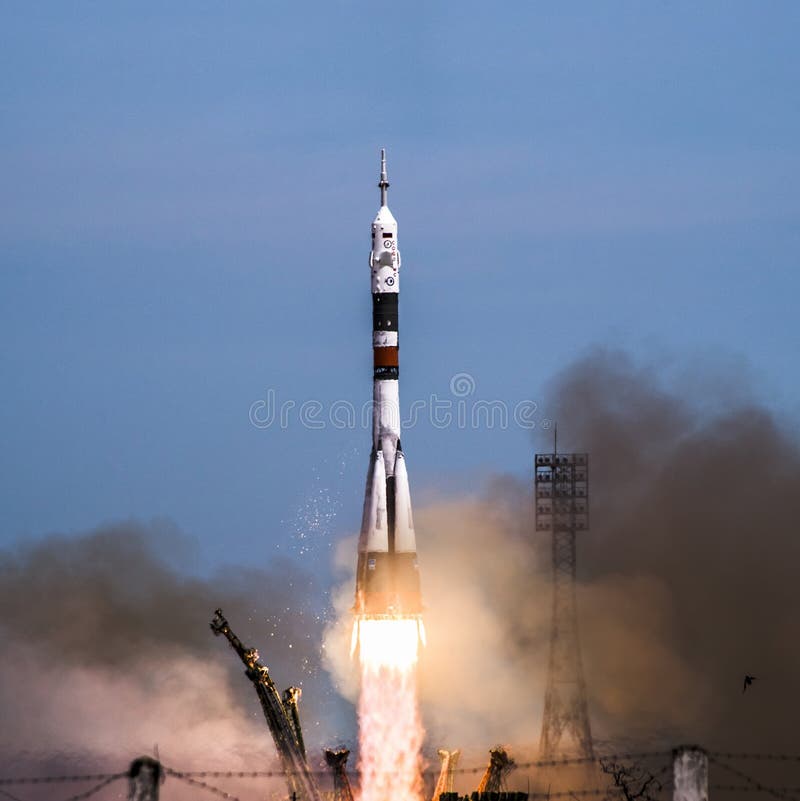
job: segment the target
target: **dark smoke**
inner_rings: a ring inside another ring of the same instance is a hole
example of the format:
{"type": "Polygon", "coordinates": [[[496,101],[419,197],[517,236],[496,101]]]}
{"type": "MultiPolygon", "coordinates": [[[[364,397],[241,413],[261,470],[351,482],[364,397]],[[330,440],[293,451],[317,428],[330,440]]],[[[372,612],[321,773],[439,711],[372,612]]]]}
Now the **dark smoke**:
{"type": "Polygon", "coordinates": [[[261,765],[264,770],[274,762],[274,748],[244,668],[224,638],[214,637],[208,626],[214,609],[220,605],[245,644],[257,646],[280,689],[294,683],[306,689],[301,707],[311,747],[330,734],[316,723],[329,707],[330,686],[318,669],[322,619],[310,600],[311,579],[289,561],[276,560],[265,569],[226,568],[207,578],[192,576],[179,564],[194,557],[190,543],[165,521],[145,525],[132,522],[109,525],[80,536],[54,536],[0,554],[0,636],[3,646],[0,652],[0,752],[5,760],[23,755],[32,760],[59,755],[63,763],[109,765],[109,760],[128,760],[159,745],[162,758],[180,768],[190,764],[261,765]]]}
{"type": "MultiPolygon", "coordinates": [[[[589,451],[591,467],[591,530],[578,539],[580,630],[594,736],[601,750],[642,750],[698,742],[713,750],[796,752],[796,714],[800,706],[800,643],[797,619],[800,608],[798,521],[800,517],[800,449],[795,434],[753,398],[746,376],[712,364],[687,367],[640,365],[624,354],[598,350],[567,369],[552,382],[545,406],[547,417],[558,419],[560,449],[589,451]],[[745,672],[760,678],[742,695],[745,672]]],[[[418,508],[416,517],[428,633],[421,669],[422,704],[430,754],[437,747],[465,749],[463,764],[484,761],[491,744],[508,743],[519,758],[535,758],[540,731],[550,623],[549,538],[534,532],[530,481],[499,477],[475,494],[418,508]]],[[[346,675],[347,607],[352,584],[346,581],[341,608],[345,622],[340,633],[329,632],[329,657],[338,676],[346,675]]],[[[552,448],[551,431],[535,445],[540,452],[552,448]]]]}
{"type": "Polygon", "coordinates": [[[548,404],[566,447],[591,453],[591,532],[580,541],[579,562],[583,587],[581,631],[592,707],[598,731],[609,737],[659,737],[673,741],[693,741],[736,750],[796,749],[796,713],[800,706],[800,643],[797,618],[800,606],[798,521],[800,517],[800,452],[797,439],[770,411],[750,398],[747,383],[711,365],[697,366],[678,381],[653,366],[641,367],[623,354],[600,350],[587,356],[556,378],[548,404]],[[741,694],[745,672],[760,677],[751,693],[741,694]]]}
{"type": "MultiPolygon", "coordinates": [[[[796,751],[795,720],[800,703],[800,661],[797,521],[800,517],[800,449],[795,434],[749,392],[747,377],[721,368],[677,371],[601,349],[566,369],[552,384],[544,410],[559,423],[559,448],[591,453],[591,529],[579,540],[580,626],[592,724],[596,739],[610,748],[698,742],[710,748],[744,751],[796,751]],[[747,694],[741,692],[745,672],[759,677],[747,694]]],[[[231,650],[207,629],[212,610],[220,605],[246,643],[258,646],[279,687],[302,682],[305,692],[301,708],[306,733],[319,744],[351,740],[354,731],[334,718],[329,676],[319,671],[320,643],[336,682],[353,694],[353,667],[348,655],[353,580],[346,578],[336,600],[340,618],[325,634],[307,577],[291,563],[274,563],[262,571],[230,568],[199,578],[183,567],[194,555],[172,526],[162,523],[109,525],[81,536],[56,536],[0,554],[0,757],[54,760],[51,773],[82,760],[108,770],[111,757],[123,762],[158,744],[163,761],[181,767],[257,768],[274,765],[274,751],[250,686],[231,650]]],[[[550,610],[548,541],[533,530],[530,482],[500,477],[473,494],[415,509],[429,642],[421,660],[422,711],[434,767],[436,747],[463,748],[462,766],[474,767],[498,741],[519,758],[534,757],[541,724],[550,610]]],[[[341,564],[353,566],[354,542],[341,546],[341,564]]],[[[550,435],[535,444],[539,451],[551,447],[550,435]]],[[[467,774],[457,789],[475,789],[467,774]]]]}

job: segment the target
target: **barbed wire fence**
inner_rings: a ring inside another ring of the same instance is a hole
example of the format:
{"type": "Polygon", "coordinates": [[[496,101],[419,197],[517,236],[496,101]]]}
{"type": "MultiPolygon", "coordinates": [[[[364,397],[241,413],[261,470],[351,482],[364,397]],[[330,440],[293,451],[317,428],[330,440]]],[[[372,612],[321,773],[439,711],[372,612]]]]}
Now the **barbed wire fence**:
{"type": "MultiPolygon", "coordinates": [[[[733,766],[729,762],[769,762],[800,765],[800,754],[705,751],[709,764],[739,779],[740,783],[709,783],[708,790],[723,793],[754,793],[767,795],[785,801],[800,801],[800,786],[775,786],[768,784],[733,766]]],[[[65,774],[50,776],[0,776],[0,800],[27,801],[17,794],[20,788],[48,785],[53,786],[94,782],[92,786],[78,793],[64,797],[53,796],[53,801],[86,801],[117,781],[131,778],[130,770],[111,773],[65,774]]],[[[675,751],[671,750],[635,751],[603,754],[592,758],[570,758],[516,762],[515,769],[522,770],[586,766],[611,760],[638,763],[644,760],[670,759],[652,774],[657,778],[663,777],[662,790],[669,790],[672,783],[672,761],[675,751]]],[[[237,796],[205,780],[284,779],[286,775],[283,770],[213,770],[183,771],[164,765],[163,774],[205,793],[231,801],[242,801],[237,796]]],[[[612,786],[540,792],[534,791],[526,793],[529,799],[543,799],[607,797],[612,799],[615,794],[612,786]]],[[[463,775],[477,775],[485,772],[486,765],[456,768],[453,773],[463,775]]],[[[316,777],[331,777],[330,771],[312,770],[311,774],[316,777]]],[[[428,777],[437,777],[438,771],[428,770],[422,773],[428,777]]],[[[358,771],[349,771],[348,775],[358,782],[358,771]]]]}

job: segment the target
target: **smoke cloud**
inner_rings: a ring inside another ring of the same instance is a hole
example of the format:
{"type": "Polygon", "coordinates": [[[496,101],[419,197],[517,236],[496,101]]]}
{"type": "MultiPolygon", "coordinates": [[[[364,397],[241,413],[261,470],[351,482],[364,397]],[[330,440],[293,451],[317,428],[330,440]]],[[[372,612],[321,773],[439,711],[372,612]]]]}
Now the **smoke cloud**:
{"type": "Polygon", "coordinates": [[[193,556],[191,543],[165,520],[146,524],[132,522],[109,525],[79,536],[55,536],[0,554],[0,637],[0,707],[4,724],[0,729],[0,754],[16,763],[50,761],[52,766],[126,766],[129,760],[158,746],[162,761],[180,770],[213,766],[229,769],[268,769],[275,764],[275,750],[250,682],[243,675],[244,667],[224,639],[214,637],[208,626],[214,609],[220,605],[245,643],[258,646],[280,689],[293,683],[303,687],[307,736],[312,746],[330,735],[322,722],[329,705],[330,686],[318,669],[322,619],[309,602],[311,580],[291,561],[276,560],[264,570],[226,568],[207,578],[189,576],[177,566],[193,556]]]}
{"type": "MultiPolygon", "coordinates": [[[[638,364],[627,355],[598,349],[565,370],[549,385],[546,416],[559,419],[559,449],[590,452],[591,528],[578,540],[579,624],[594,736],[601,749],[672,746],[695,741],[711,748],[747,751],[796,750],[795,720],[799,697],[800,645],[797,635],[800,496],[800,448],[794,434],[752,398],[739,370],[701,364],[677,370],[638,364]],[[742,694],[744,673],[759,677],[753,688],[742,694]]],[[[530,482],[500,476],[471,496],[446,499],[415,510],[429,641],[421,662],[422,706],[430,753],[437,747],[466,749],[461,764],[480,764],[493,743],[508,744],[517,757],[535,757],[541,726],[551,609],[549,535],[535,534],[530,482]]],[[[343,580],[338,603],[342,621],[326,633],[327,666],[354,697],[347,654],[352,577],[343,580]]],[[[342,546],[341,565],[351,565],[355,542],[342,546]]],[[[552,448],[552,433],[536,447],[543,452],[552,448]]]]}
{"type": "MultiPolygon", "coordinates": [[[[638,364],[624,354],[597,350],[564,370],[550,385],[543,409],[559,423],[559,448],[590,453],[591,526],[578,540],[579,622],[593,731],[600,747],[669,746],[686,741],[736,751],[794,751],[800,646],[797,635],[800,496],[800,446],[795,433],[752,397],[742,371],[701,365],[677,374],[674,366],[638,364]],[[745,672],[759,677],[745,695],[741,689],[745,672]]],[[[172,525],[161,522],[109,525],[80,536],[56,536],[0,554],[0,635],[4,644],[0,655],[0,752],[20,759],[90,764],[160,749],[163,762],[181,767],[259,768],[275,765],[274,750],[251,687],[227,643],[212,636],[207,625],[214,607],[221,606],[244,642],[257,646],[280,687],[303,681],[304,694],[301,712],[312,755],[319,745],[353,741],[352,718],[343,721],[332,687],[354,701],[357,670],[349,658],[355,539],[340,542],[337,557],[341,580],[330,596],[337,613],[327,627],[308,577],[291,562],[275,562],[262,570],[228,568],[210,577],[191,577],[181,567],[190,548],[172,525]]],[[[462,766],[483,764],[490,746],[503,742],[518,759],[535,756],[541,723],[550,624],[549,539],[534,531],[530,479],[498,477],[468,496],[445,498],[415,509],[429,645],[421,652],[421,705],[429,755],[438,747],[463,748],[462,766]]],[[[458,790],[472,789],[478,777],[461,777],[458,790]]],[[[535,444],[539,451],[551,448],[549,437],[535,444]]]]}
{"type": "MultiPolygon", "coordinates": [[[[428,644],[421,649],[419,673],[422,714],[427,733],[429,769],[438,770],[437,747],[462,748],[464,765],[475,766],[486,762],[488,748],[497,743],[529,744],[537,739],[544,689],[542,665],[546,664],[546,622],[550,616],[549,595],[543,583],[535,581],[538,556],[531,547],[530,498],[525,499],[525,488],[511,481],[498,480],[480,497],[449,498],[414,510],[425,606],[424,619],[428,644]]],[[[358,692],[353,663],[349,655],[354,581],[353,560],[356,547],[355,536],[341,544],[336,559],[345,576],[333,597],[338,616],[325,633],[325,664],[334,676],[336,685],[354,702],[358,692]]]]}
{"type": "Polygon", "coordinates": [[[800,448],[795,434],[752,397],[737,368],[696,363],[676,377],[673,371],[638,365],[623,354],[597,350],[567,370],[553,383],[551,403],[569,447],[590,452],[591,532],[580,541],[579,560],[582,583],[581,630],[592,711],[600,736],[698,741],[711,747],[761,751],[796,747],[795,713],[800,699],[800,640],[796,637],[800,587],[796,578],[800,546],[796,532],[800,511],[800,448]],[[759,677],[752,692],[742,693],[745,672],[759,677]]]}

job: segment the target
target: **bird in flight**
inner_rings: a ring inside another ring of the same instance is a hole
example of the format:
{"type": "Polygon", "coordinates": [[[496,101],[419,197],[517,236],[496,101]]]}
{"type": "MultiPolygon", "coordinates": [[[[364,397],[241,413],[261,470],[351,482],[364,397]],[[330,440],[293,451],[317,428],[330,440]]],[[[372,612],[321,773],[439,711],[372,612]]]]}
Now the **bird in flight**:
{"type": "Polygon", "coordinates": [[[744,675],[744,681],[743,686],[742,693],[745,693],[748,687],[752,685],[752,684],[756,679],[756,677],[748,674],[744,675]]]}

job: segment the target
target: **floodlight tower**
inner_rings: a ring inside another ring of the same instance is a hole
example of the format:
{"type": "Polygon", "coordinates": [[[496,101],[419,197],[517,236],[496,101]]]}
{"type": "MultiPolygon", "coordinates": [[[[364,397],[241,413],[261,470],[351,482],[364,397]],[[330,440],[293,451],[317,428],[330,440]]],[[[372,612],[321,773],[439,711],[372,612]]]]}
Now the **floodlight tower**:
{"type": "Polygon", "coordinates": [[[594,756],[580,651],[575,592],[576,558],[576,533],[588,529],[588,453],[558,454],[555,443],[553,453],[535,455],[535,515],[537,532],[550,532],[552,537],[553,594],[549,663],[539,753],[539,760],[553,760],[558,754],[590,759],[594,756]]]}

